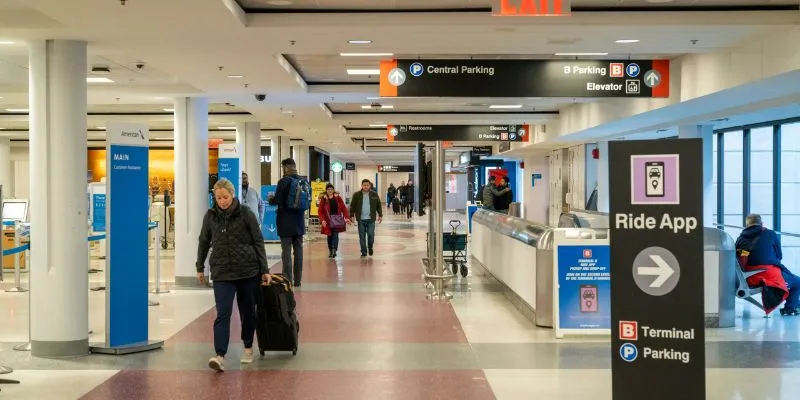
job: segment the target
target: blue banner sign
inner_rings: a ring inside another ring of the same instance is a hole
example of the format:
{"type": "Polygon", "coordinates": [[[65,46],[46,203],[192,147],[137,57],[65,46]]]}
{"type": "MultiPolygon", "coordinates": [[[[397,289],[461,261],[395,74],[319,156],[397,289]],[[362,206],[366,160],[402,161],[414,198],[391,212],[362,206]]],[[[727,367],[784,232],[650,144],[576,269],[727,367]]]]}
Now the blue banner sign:
{"type": "Polygon", "coordinates": [[[611,325],[610,300],[610,247],[606,245],[559,245],[558,250],[558,305],[559,325],[561,329],[610,329],[611,325]]]}
{"type": "Polygon", "coordinates": [[[105,232],[106,228],[106,194],[92,194],[92,205],[93,209],[92,216],[92,232],[105,232]]]}
{"type": "Polygon", "coordinates": [[[277,186],[273,185],[266,185],[261,187],[261,193],[265,206],[264,215],[264,219],[262,223],[262,234],[265,241],[279,241],[280,239],[278,235],[276,222],[277,210],[277,206],[270,205],[268,201],[270,196],[274,195],[277,186]]]}
{"type": "Polygon", "coordinates": [[[106,203],[108,226],[107,238],[108,260],[107,277],[106,342],[109,347],[125,346],[148,341],[148,278],[149,272],[148,235],[149,209],[148,190],[149,185],[148,172],[149,156],[147,127],[139,124],[108,124],[107,163],[108,177],[107,190],[108,198],[106,203]]]}
{"type": "Polygon", "coordinates": [[[223,144],[219,146],[218,171],[218,179],[226,179],[233,183],[235,190],[235,197],[238,198],[241,192],[241,176],[242,172],[239,153],[239,148],[237,144],[223,144]]]}

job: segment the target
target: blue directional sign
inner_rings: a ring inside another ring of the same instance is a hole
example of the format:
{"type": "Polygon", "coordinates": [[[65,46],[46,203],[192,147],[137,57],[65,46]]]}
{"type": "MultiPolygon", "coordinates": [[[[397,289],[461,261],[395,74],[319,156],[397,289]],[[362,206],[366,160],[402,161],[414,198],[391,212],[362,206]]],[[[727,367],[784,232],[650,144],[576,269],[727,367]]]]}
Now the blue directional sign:
{"type": "Polygon", "coordinates": [[[620,356],[623,360],[627,362],[631,362],[635,361],[638,356],[638,349],[634,344],[630,343],[624,343],[620,348],[619,352],[620,356]]]}
{"type": "Polygon", "coordinates": [[[627,75],[632,78],[636,78],[640,73],[641,70],[638,64],[634,63],[631,63],[627,65],[626,70],[627,75]]]}
{"type": "Polygon", "coordinates": [[[424,72],[424,68],[422,64],[418,62],[414,62],[410,67],[410,72],[414,77],[418,77],[422,75],[424,72]]]}

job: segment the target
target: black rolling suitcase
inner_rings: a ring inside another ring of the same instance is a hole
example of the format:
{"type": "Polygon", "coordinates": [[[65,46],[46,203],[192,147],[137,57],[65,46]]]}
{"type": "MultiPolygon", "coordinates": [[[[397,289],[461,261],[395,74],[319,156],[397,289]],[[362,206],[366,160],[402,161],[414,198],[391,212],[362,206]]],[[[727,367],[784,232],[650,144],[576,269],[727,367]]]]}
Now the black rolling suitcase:
{"type": "Polygon", "coordinates": [[[257,324],[256,333],[260,355],[264,355],[266,351],[290,351],[296,356],[299,343],[298,339],[299,325],[295,311],[296,304],[292,284],[282,274],[273,274],[271,284],[267,286],[262,285],[257,307],[257,324]]]}
{"type": "Polygon", "coordinates": [[[401,208],[400,200],[395,197],[392,201],[392,207],[394,214],[399,214],[400,212],[400,206],[401,208]]]}

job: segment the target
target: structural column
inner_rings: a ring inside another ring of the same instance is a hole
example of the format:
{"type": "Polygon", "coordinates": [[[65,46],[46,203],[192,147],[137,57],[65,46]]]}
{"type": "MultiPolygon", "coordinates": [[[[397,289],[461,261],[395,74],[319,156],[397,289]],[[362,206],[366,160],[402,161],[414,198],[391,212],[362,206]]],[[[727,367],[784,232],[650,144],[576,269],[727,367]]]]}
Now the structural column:
{"type": "Polygon", "coordinates": [[[30,159],[30,196],[31,246],[30,330],[32,355],[38,357],[68,357],[88,354],[88,289],[87,268],[89,261],[86,240],[88,228],[86,182],[87,148],[87,91],[86,82],[87,60],[87,43],[80,41],[47,40],[29,44],[30,159]]]}
{"type": "MultiPolygon", "coordinates": [[[[302,176],[310,176],[310,165],[309,146],[305,145],[298,145],[294,147],[294,153],[293,158],[294,158],[298,168],[298,174],[302,176]]],[[[316,168],[316,166],[313,167],[316,168]]]]}
{"type": "Polygon", "coordinates": [[[703,190],[703,218],[705,226],[711,226],[714,222],[713,215],[715,211],[716,204],[712,195],[714,190],[713,179],[713,164],[714,160],[713,155],[713,126],[709,125],[691,125],[689,126],[682,126],[678,127],[678,137],[681,139],[695,138],[702,139],[703,190]]]}
{"type": "Polygon", "coordinates": [[[196,274],[195,263],[197,255],[198,240],[204,216],[209,207],[208,114],[208,100],[203,98],[177,98],[175,102],[175,193],[175,284],[181,286],[196,286],[196,274]]]}
{"type": "Polygon", "coordinates": [[[290,153],[290,138],[287,136],[273,136],[271,139],[271,176],[272,180],[271,184],[276,185],[278,181],[282,176],[281,161],[292,156],[290,153]]]}
{"type": "Polygon", "coordinates": [[[237,123],[236,128],[236,140],[240,147],[241,154],[240,158],[243,171],[248,174],[250,186],[256,189],[260,194],[261,180],[261,164],[260,160],[261,154],[261,131],[260,122],[254,121],[237,123]]]}
{"type": "Polygon", "coordinates": [[[599,155],[597,167],[597,212],[609,213],[609,160],[608,141],[597,143],[599,155]]]}
{"type": "Polygon", "coordinates": [[[0,137],[0,185],[3,189],[3,196],[6,198],[12,198],[14,195],[12,189],[12,180],[13,178],[11,173],[12,167],[12,163],[10,153],[10,138],[4,137],[0,137]]]}

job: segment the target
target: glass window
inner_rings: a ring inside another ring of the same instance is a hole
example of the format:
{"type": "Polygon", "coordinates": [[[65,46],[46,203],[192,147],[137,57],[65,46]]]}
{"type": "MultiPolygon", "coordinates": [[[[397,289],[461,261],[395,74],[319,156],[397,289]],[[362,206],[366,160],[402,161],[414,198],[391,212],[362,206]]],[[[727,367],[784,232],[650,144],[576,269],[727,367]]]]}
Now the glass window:
{"type": "MultiPolygon", "coordinates": [[[[800,233],[800,167],[800,123],[793,123],[781,126],[781,180],[780,184],[781,194],[781,232],[800,233]]],[[[800,270],[800,239],[788,236],[781,237],[783,252],[783,263],[796,273],[800,270]]]]}
{"type": "MultiPolygon", "coordinates": [[[[723,133],[724,146],[723,163],[724,170],[723,176],[724,210],[723,223],[727,225],[739,226],[743,226],[743,198],[744,194],[743,185],[743,131],[733,131],[723,133]]],[[[725,228],[725,231],[729,233],[733,238],[738,237],[741,230],[737,228],[725,228]]]]}
{"type": "Polygon", "coordinates": [[[773,198],[773,126],[754,128],[750,132],[750,212],[760,214],[765,225],[770,228],[774,227],[773,198]]]}
{"type": "MultiPolygon", "coordinates": [[[[712,136],[712,144],[713,150],[712,161],[713,189],[710,195],[712,198],[712,203],[714,204],[713,219],[712,223],[718,223],[718,212],[717,214],[718,206],[717,200],[718,188],[718,174],[717,169],[718,165],[718,137],[719,133],[712,136]]],[[[706,225],[711,226],[707,222],[706,225]]]]}

